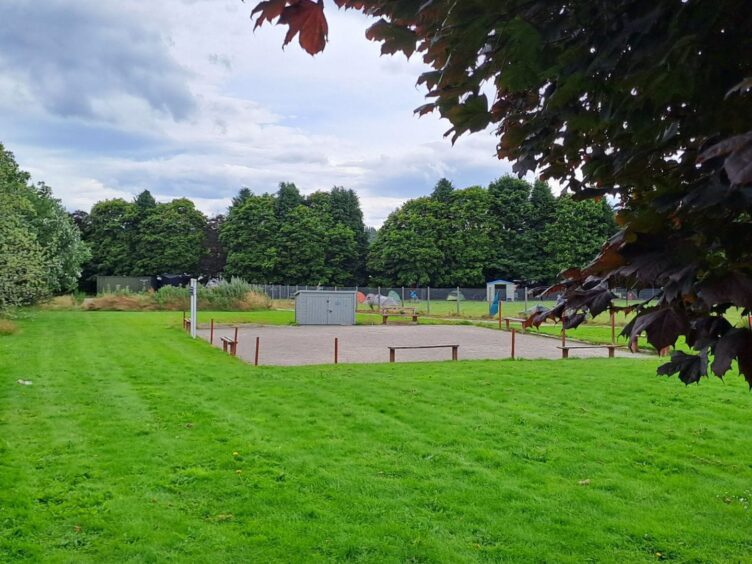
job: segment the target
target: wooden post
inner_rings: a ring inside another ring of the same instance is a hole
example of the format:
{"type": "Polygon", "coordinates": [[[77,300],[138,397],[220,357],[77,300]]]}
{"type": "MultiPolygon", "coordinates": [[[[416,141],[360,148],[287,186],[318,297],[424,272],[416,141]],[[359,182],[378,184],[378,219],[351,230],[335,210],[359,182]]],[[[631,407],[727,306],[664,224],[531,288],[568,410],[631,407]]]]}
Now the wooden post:
{"type": "Polygon", "coordinates": [[[395,361],[395,349],[393,348],[389,348],[389,361],[390,363],[394,363],[395,361]]]}
{"type": "Polygon", "coordinates": [[[184,310],[182,313],[182,327],[184,330],[187,329],[186,318],[186,314],[184,310]]]}
{"type": "Polygon", "coordinates": [[[511,358],[515,360],[515,347],[516,329],[513,328],[511,332],[511,358]]]}
{"type": "Polygon", "coordinates": [[[562,320],[561,341],[561,345],[562,347],[566,347],[566,330],[564,326],[566,322],[566,318],[562,316],[562,320]]]}
{"type": "Polygon", "coordinates": [[[615,339],[615,314],[612,310],[610,314],[611,330],[611,343],[612,345],[616,344],[615,339]]]}
{"type": "Polygon", "coordinates": [[[338,339],[339,338],[335,337],[334,342],[334,364],[338,364],[338,339]]]}
{"type": "Polygon", "coordinates": [[[458,345],[454,345],[456,346],[452,346],[452,359],[453,361],[457,361],[458,359],[458,345]]]}
{"type": "Polygon", "coordinates": [[[751,330],[752,328],[752,314],[750,315],[748,315],[748,325],[751,330]]]}
{"type": "Polygon", "coordinates": [[[259,359],[260,341],[260,337],[256,336],[256,344],[254,361],[254,365],[258,367],[259,359]]]}
{"type": "Polygon", "coordinates": [[[238,342],[238,327],[235,327],[234,336],[234,342],[231,348],[231,354],[232,356],[236,356],[237,352],[238,342]]]}
{"type": "Polygon", "coordinates": [[[213,344],[214,330],[214,321],[213,317],[210,321],[210,344],[213,344]]]}

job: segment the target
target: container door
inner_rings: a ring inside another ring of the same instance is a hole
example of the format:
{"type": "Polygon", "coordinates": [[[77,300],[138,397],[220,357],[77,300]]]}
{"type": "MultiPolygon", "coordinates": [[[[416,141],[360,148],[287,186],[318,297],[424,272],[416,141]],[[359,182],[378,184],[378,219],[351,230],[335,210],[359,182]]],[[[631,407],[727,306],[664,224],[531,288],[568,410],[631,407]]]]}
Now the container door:
{"type": "Polygon", "coordinates": [[[329,324],[329,299],[327,295],[311,294],[311,298],[309,312],[311,320],[309,323],[319,325],[325,325],[329,324]]]}
{"type": "Polygon", "coordinates": [[[328,305],[326,296],[319,295],[312,293],[300,294],[296,300],[296,322],[302,325],[323,325],[327,323],[327,315],[328,305]]]}
{"type": "Polygon", "coordinates": [[[328,316],[328,324],[335,325],[350,325],[353,323],[354,299],[353,295],[332,295],[329,299],[328,316]]]}

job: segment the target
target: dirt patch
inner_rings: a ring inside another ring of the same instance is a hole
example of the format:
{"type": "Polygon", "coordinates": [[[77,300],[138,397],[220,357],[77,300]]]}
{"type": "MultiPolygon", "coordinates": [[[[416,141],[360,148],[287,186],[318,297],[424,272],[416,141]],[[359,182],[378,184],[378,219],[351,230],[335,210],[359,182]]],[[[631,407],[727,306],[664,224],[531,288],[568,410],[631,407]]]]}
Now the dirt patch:
{"type": "MultiPolygon", "coordinates": [[[[334,362],[334,339],[338,338],[338,357],[340,363],[370,363],[389,362],[389,346],[459,345],[459,359],[510,359],[511,349],[511,333],[477,327],[429,325],[419,326],[358,326],[346,327],[324,326],[266,326],[240,325],[238,331],[238,356],[250,362],[254,360],[256,336],[260,338],[259,365],[293,365],[330,364],[334,362]]],[[[527,334],[516,334],[515,357],[528,359],[560,359],[559,340],[527,334]]],[[[433,361],[451,359],[451,348],[396,350],[396,362],[433,361]]],[[[602,348],[570,350],[570,358],[607,357],[607,349],[602,348]]],[[[221,348],[220,336],[234,336],[234,327],[224,326],[215,328],[213,345],[221,348]]],[[[618,357],[643,358],[647,355],[635,355],[625,350],[615,351],[618,357]]],[[[209,330],[202,327],[196,332],[201,338],[209,340],[209,330]]]]}

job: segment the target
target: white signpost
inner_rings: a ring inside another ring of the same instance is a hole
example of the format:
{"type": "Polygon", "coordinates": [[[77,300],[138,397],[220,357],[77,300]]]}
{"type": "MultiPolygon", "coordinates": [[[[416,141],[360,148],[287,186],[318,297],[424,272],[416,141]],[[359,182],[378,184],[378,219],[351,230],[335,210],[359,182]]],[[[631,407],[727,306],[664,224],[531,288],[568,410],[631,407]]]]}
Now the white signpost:
{"type": "Polygon", "coordinates": [[[197,279],[191,277],[190,284],[190,297],[191,301],[190,306],[190,317],[191,337],[196,339],[197,315],[197,279]]]}

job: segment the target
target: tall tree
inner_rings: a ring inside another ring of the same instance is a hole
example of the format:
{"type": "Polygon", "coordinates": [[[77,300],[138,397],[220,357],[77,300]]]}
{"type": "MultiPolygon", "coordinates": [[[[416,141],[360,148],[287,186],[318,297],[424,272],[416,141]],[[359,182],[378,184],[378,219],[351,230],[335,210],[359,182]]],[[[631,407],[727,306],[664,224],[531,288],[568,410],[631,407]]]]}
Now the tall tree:
{"type": "Polygon", "coordinates": [[[199,263],[198,269],[199,273],[209,277],[216,277],[220,275],[224,272],[226,263],[226,252],[220,240],[220,234],[225,218],[222,214],[208,219],[204,232],[204,238],[203,243],[204,251],[199,263]]]}
{"type": "Polygon", "coordinates": [[[474,187],[452,191],[448,201],[438,201],[432,197],[410,201],[388,218],[371,247],[369,265],[375,280],[384,284],[451,286],[480,286],[489,278],[519,279],[529,282],[549,282],[563,269],[579,265],[613,233],[613,213],[606,203],[574,202],[569,198],[556,199],[544,183],[533,186],[518,178],[504,177],[491,183],[488,189],[474,187]]]}
{"type": "Polygon", "coordinates": [[[90,264],[87,268],[87,272],[91,272],[91,276],[102,275],[130,275],[134,266],[130,247],[131,243],[130,219],[132,215],[132,204],[118,198],[99,202],[93,206],[89,214],[90,226],[85,236],[92,253],[90,264]]]}
{"type": "Polygon", "coordinates": [[[49,291],[44,282],[44,252],[28,219],[35,213],[31,204],[24,196],[27,190],[28,176],[19,169],[12,154],[0,146],[0,223],[0,313],[21,305],[32,303],[48,295],[49,291]]]}
{"type": "Polygon", "coordinates": [[[44,183],[31,184],[29,174],[19,168],[12,153],[8,151],[0,143],[0,237],[0,309],[31,303],[45,296],[74,290],[81,272],[81,264],[89,258],[89,250],[81,240],[79,230],[59,201],[53,197],[51,189],[44,183]]]}
{"type": "Polygon", "coordinates": [[[277,245],[280,223],[275,213],[275,201],[273,196],[267,195],[258,196],[252,195],[238,204],[231,207],[226,220],[223,224],[220,233],[220,239],[227,253],[227,260],[225,272],[228,276],[237,276],[253,282],[275,282],[279,259],[277,245]]]}
{"type": "Polygon", "coordinates": [[[329,284],[327,265],[325,259],[326,239],[325,235],[326,227],[321,220],[324,215],[319,213],[313,208],[301,205],[287,212],[284,222],[280,226],[277,240],[278,256],[278,274],[275,282],[281,282],[286,281],[290,284],[329,284]]]}
{"type": "Polygon", "coordinates": [[[453,184],[449,180],[445,178],[441,178],[435,186],[431,196],[435,200],[443,202],[448,202],[454,189],[453,184]]]}
{"type": "MultiPolygon", "coordinates": [[[[533,184],[530,196],[527,222],[528,226],[525,243],[526,268],[521,277],[529,285],[538,285],[552,283],[561,270],[561,261],[552,256],[549,246],[549,227],[557,218],[557,200],[550,188],[545,182],[538,180],[533,184]]],[[[579,257],[583,253],[591,253],[590,257],[594,256],[591,251],[595,245],[596,251],[607,239],[613,233],[609,231],[606,235],[601,235],[596,228],[583,230],[580,236],[585,240],[585,244],[575,241],[573,250],[579,257]]],[[[560,225],[559,228],[567,232],[572,230],[574,226],[560,225]]],[[[612,224],[612,217],[603,220],[612,224]]]]}
{"type": "Polygon", "coordinates": [[[239,191],[237,195],[232,199],[232,207],[240,207],[246,200],[252,196],[252,193],[250,189],[246,187],[242,187],[239,191]]]}
{"type": "MultiPolygon", "coordinates": [[[[724,315],[734,306],[752,312],[752,233],[748,227],[752,206],[752,18],[742,16],[749,9],[747,0],[688,1],[642,0],[547,2],[541,0],[484,2],[377,0],[335,0],[335,4],[380,18],[365,34],[382,44],[382,53],[422,53],[424,62],[432,68],[419,77],[433,100],[418,110],[421,114],[435,111],[451,122],[451,138],[497,125],[499,156],[514,161],[516,173],[536,171],[563,184],[581,198],[615,195],[622,203],[617,216],[621,229],[588,268],[568,271],[565,286],[567,302],[547,315],[558,319],[565,314],[571,326],[612,306],[612,287],[626,283],[663,288],[657,299],[638,306],[636,319],[626,328],[633,340],[643,331],[657,349],[673,345],[682,334],[697,354],[676,353],[660,373],[678,374],[685,383],[695,382],[710,369],[720,378],[734,362],[752,387],[752,329],[732,326],[724,315]],[[482,85],[494,85],[496,98],[490,103],[482,85]]],[[[285,43],[299,34],[300,45],[312,54],[325,49],[327,30],[323,2],[282,0],[256,4],[257,26],[268,20],[290,26],[285,43]]]]}
{"type": "Polygon", "coordinates": [[[157,203],[152,195],[149,190],[144,190],[135,197],[134,204],[139,214],[146,215],[157,207],[157,203]]]}
{"type": "Polygon", "coordinates": [[[367,265],[375,283],[414,286],[436,285],[436,282],[444,277],[446,265],[444,259],[444,254],[437,244],[440,235],[435,213],[440,204],[428,198],[419,198],[408,202],[388,217],[371,246],[367,265]]]}
{"type": "Polygon", "coordinates": [[[89,215],[86,211],[80,210],[76,210],[70,214],[71,219],[76,226],[82,234],[88,231],[90,227],[90,219],[89,215]]]}
{"type": "Polygon", "coordinates": [[[494,223],[491,235],[493,249],[488,270],[489,278],[502,278],[512,280],[527,278],[527,271],[530,260],[529,249],[530,226],[529,219],[531,209],[530,202],[531,185],[525,181],[507,175],[489,184],[489,211],[494,223]]]}
{"type": "Polygon", "coordinates": [[[613,219],[613,212],[606,201],[597,202],[590,200],[576,201],[566,194],[558,199],[554,212],[554,218],[541,230],[544,252],[549,259],[541,265],[545,266],[543,281],[551,281],[562,271],[573,267],[581,268],[587,265],[598,252],[604,241],[613,235],[616,229],[613,219]]]}
{"type": "Polygon", "coordinates": [[[275,203],[275,212],[279,220],[282,220],[299,206],[304,203],[304,199],[294,183],[281,182],[276,196],[275,203]]]}
{"type": "Polygon", "coordinates": [[[348,280],[361,284],[367,282],[366,264],[369,242],[364,223],[362,210],[358,196],[354,190],[334,186],[330,192],[332,221],[336,224],[340,224],[351,230],[354,237],[355,250],[349,249],[350,236],[344,234],[340,244],[343,248],[339,250],[341,261],[341,269],[352,273],[348,280]]]}
{"type": "Polygon", "coordinates": [[[196,209],[192,201],[185,198],[179,198],[165,204],[159,204],[140,222],[136,240],[138,245],[137,258],[134,263],[131,274],[136,275],[168,273],[195,273],[198,269],[199,262],[205,251],[203,244],[207,220],[203,213],[196,209]]]}
{"type": "Polygon", "coordinates": [[[436,285],[453,287],[457,285],[475,287],[482,286],[487,279],[486,275],[494,255],[492,230],[493,220],[489,210],[489,190],[479,187],[472,187],[460,190],[455,190],[447,195],[447,199],[442,206],[437,206],[436,213],[439,220],[437,246],[443,251],[445,271],[436,281],[436,285]]]}
{"type": "Polygon", "coordinates": [[[317,191],[303,198],[295,185],[282,182],[276,195],[252,196],[231,206],[227,219],[222,228],[220,238],[227,251],[227,273],[258,282],[337,285],[355,284],[363,275],[363,263],[368,244],[357,195],[352,190],[336,187],[329,192],[317,191]]]}

